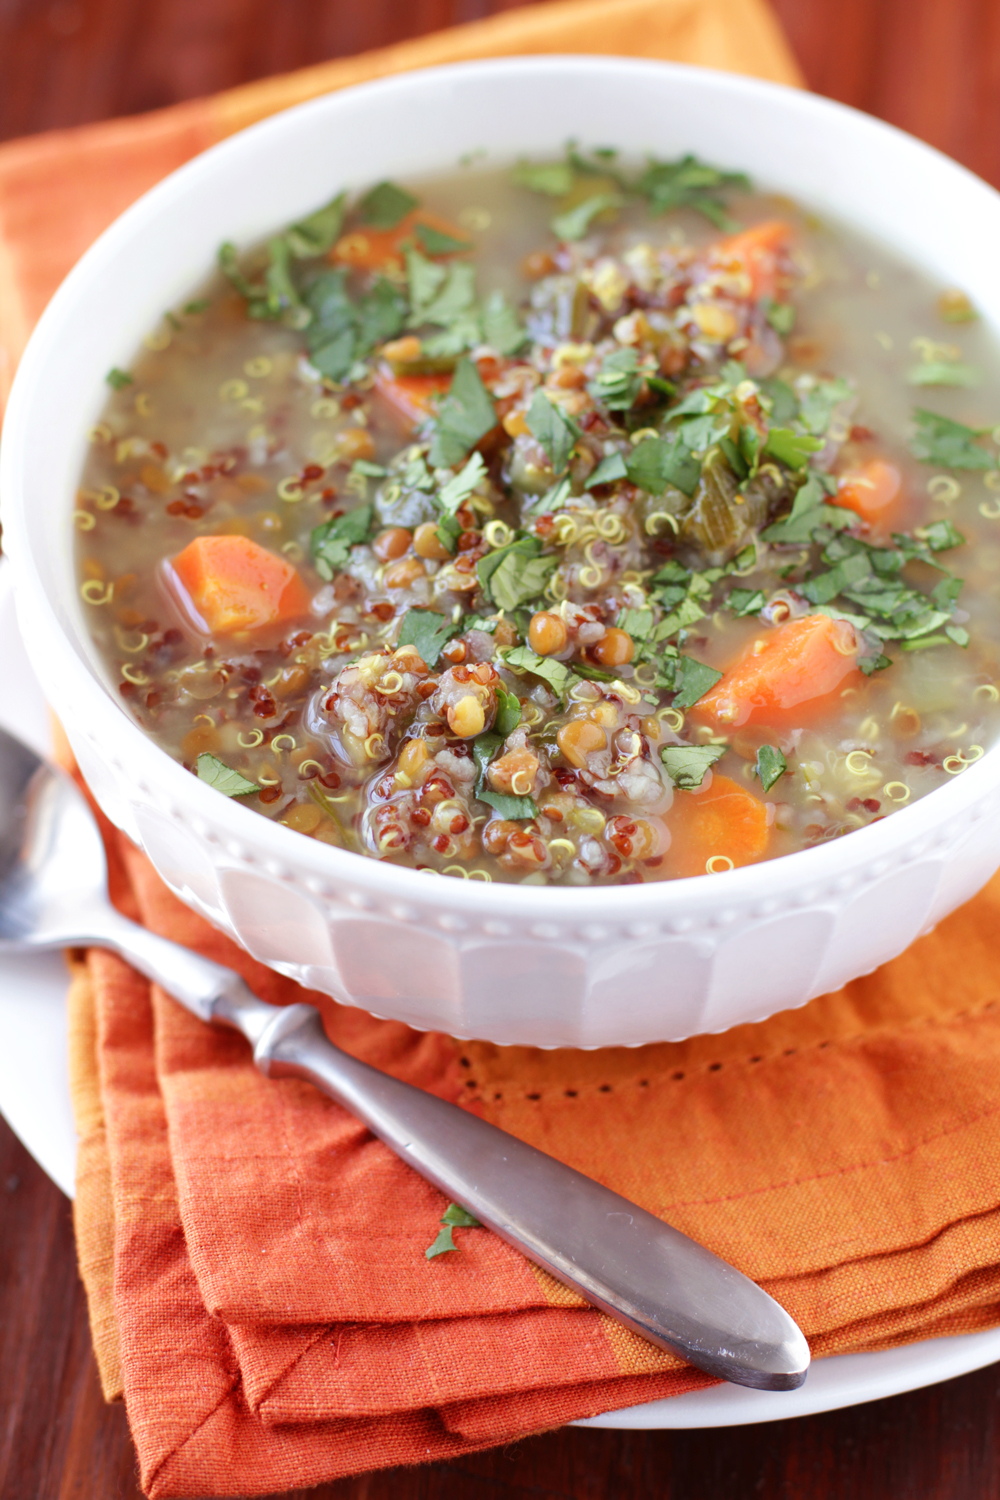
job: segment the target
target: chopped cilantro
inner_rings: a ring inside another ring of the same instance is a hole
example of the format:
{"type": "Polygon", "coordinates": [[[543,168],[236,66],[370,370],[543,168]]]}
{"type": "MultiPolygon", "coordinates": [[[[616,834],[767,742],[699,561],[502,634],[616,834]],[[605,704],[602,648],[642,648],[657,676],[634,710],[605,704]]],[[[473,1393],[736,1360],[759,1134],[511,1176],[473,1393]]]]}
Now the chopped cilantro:
{"type": "Polygon", "coordinates": [[[426,1259],[430,1260],[444,1253],[457,1250],[453,1237],[453,1228],[458,1227],[469,1228],[482,1227],[480,1222],[469,1212],[457,1204],[450,1203],[440,1221],[442,1228],[433,1243],[425,1252],[426,1259]]]}
{"type": "Polygon", "coordinates": [[[526,417],[528,428],[543,448],[550,460],[554,473],[561,474],[566,468],[575,443],[580,433],[579,427],[559,406],[551,402],[542,390],[536,390],[526,417]]]}
{"type": "Polygon", "coordinates": [[[502,357],[509,357],[519,352],[529,338],[527,332],[521,325],[516,314],[501,291],[494,291],[487,298],[483,306],[482,320],[484,341],[502,357]]]}
{"type": "Polygon", "coordinates": [[[484,461],[479,453],[474,453],[459,473],[446,483],[437,497],[437,502],[444,513],[453,516],[473,491],[486,472],[484,461]]]}
{"type": "Polygon", "coordinates": [[[106,381],[114,390],[118,391],[134,383],[134,377],[130,374],[116,367],[114,367],[106,374],[106,381]]]}
{"type": "Polygon", "coordinates": [[[600,214],[621,208],[625,201],[624,196],[617,192],[599,192],[557,215],[550,222],[551,230],[559,240],[572,242],[579,240],[585,236],[593,220],[600,214]]]}
{"type": "Polygon", "coordinates": [[[531,797],[521,797],[498,793],[488,789],[478,794],[479,800],[485,802],[496,810],[502,818],[512,820],[533,818],[538,816],[537,806],[531,797]]]}
{"type": "Polygon", "coordinates": [[[472,744],[473,760],[477,770],[475,786],[475,794],[478,798],[486,788],[486,773],[489,765],[497,755],[504,742],[504,736],[497,731],[490,731],[477,735],[472,744]]]}
{"type": "Polygon", "coordinates": [[[502,654],[506,666],[519,671],[528,671],[544,680],[558,696],[563,697],[579,679],[573,668],[552,658],[539,656],[529,645],[513,647],[502,654]]]}
{"type": "Polygon", "coordinates": [[[974,429],[944,416],[921,408],[915,408],[913,416],[916,430],[909,446],[914,457],[923,462],[954,468],[971,469],[993,469],[997,462],[976,440],[990,429],[974,429]]]}
{"type": "Polygon", "coordinates": [[[542,593],[559,559],[555,555],[541,556],[542,544],[537,537],[530,536],[520,538],[488,554],[477,563],[476,570],[483,592],[500,608],[511,611],[535,599],[542,593]]]}
{"type": "Polygon", "coordinates": [[[210,299],[195,299],[184,304],[183,313],[188,316],[196,316],[206,311],[211,305],[210,299]]]}
{"type": "Polygon", "coordinates": [[[512,173],[512,180],[514,184],[548,196],[563,197],[573,189],[575,174],[570,162],[544,163],[537,163],[522,161],[515,166],[512,173]]]}
{"type": "Polygon", "coordinates": [[[866,676],[870,676],[876,671],[883,670],[892,664],[891,660],[883,654],[870,654],[858,658],[858,666],[866,676]]]}
{"type": "Polygon", "coordinates": [[[643,384],[643,373],[639,368],[637,353],[632,347],[625,347],[605,356],[599,372],[588,387],[590,394],[610,411],[621,411],[630,409],[638,396],[643,384]]]}
{"type": "Polygon", "coordinates": [[[310,361],[322,374],[335,381],[345,380],[357,361],[363,361],[376,345],[398,334],[404,325],[406,302],[402,294],[385,278],[380,276],[356,304],[348,294],[346,269],[337,268],[323,273],[312,282],[305,294],[305,302],[312,315],[306,334],[310,361]]]}
{"type": "Polygon", "coordinates": [[[425,253],[429,255],[443,255],[470,251],[473,247],[470,242],[458,239],[430,225],[418,222],[415,227],[415,235],[425,253]]]}
{"type": "Polygon", "coordinates": [[[917,531],[916,535],[925,542],[928,548],[935,553],[965,544],[966,538],[957,530],[949,519],[941,519],[931,523],[917,531]]]}
{"type": "Polygon", "coordinates": [[[701,162],[691,154],[671,162],[651,160],[636,184],[637,191],[647,197],[653,214],[681,208],[690,208],[700,213],[720,229],[730,232],[740,226],[728,215],[721,191],[732,188],[750,190],[750,180],[744,173],[723,171],[701,162]]]}
{"type": "Polygon", "coordinates": [[[509,690],[502,683],[496,686],[497,710],[494,726],[496,732],[500,734],[504,739],[514,731],[520,723],[522,714],[520,702],[516,694],[509,690]]]}
{"type": "Polygon", "coordinates": [[[617,681],[616,673],[598,668],[587,662],[576,661],[573,665],[573,672],[578,676],[588,680],[607,683],[617,681]]]}
{"type": "Polygon", "coordinates": [[[799,418],[805,430],[816,438],[826,435],[835,408],[853,395],[852,386],[844,379],[818,380],[801,394],[799,418]]]}
{"type": "Polygon", "coordinates": [[[638,443],[625,461],[628,478],[641,489],[654,496],[662,495],[669,485],[679,489],[688,496],[692,496],[700,476],[700,464],[692,456],[683,442],[664,438],[647,438],[638,443]]]}
{"type": "Polygon", "coordinates": [[[653,611],[649,609],[628,608],[621,611],[618,620],[618,627],[628,633],[633,640],[644,640],[649,634],[653,624],[654,616],[653,611]]]}
{"type": "Polygon", "coordinates": [[[777,378],[771,378],[758,382],[760,391],[770,405],[770,416],[775,426],[784,427],[798,416],[799,402],[795,393],[787,383],[777,378]]]}
{"type": "Polygon", "coordinates": [[[980,374],[975,368],[964,363],[937,361],[925,361],[911,368],[906,378],[910,385],[974,387],[980,383],[980,374]]]}
{"type": "Polygon", "coordinates": [[[771,427],[765,445],[765,451],[792,469],[802,469],[806,467],[811,454],[821,449],[824,445],[820,438],[807,434],[800,433],[788,428],[771,427]]]}
{"type": "Polygon", "coordinates": [[[469,358],[463,358],[457,364],[449,394],[442,403],[435,424],[434,435],[429,454],[429,462],[436,467],[453,467],[464,460],[470,449],[496,425],[496,413],[493,401],[482,382],[475,364],[469,358]]]}
{"type": "Polygon", "coordinates": [[[825,503],[826,490],[818,474],[811,473],[796,495],[789,517],[766,528],[761,534],[763,541],[779,543],[798,543],[810,541],[817,529],[824,526],[844,529],[857,524],[858,519],[854,512],[825,503]]]}
{"type": "Polygon", "coordinates": [[[793,304],[786,302],[779,302],[769,298],[763,301],[765,318],[768,324],[780,335],[784,337],[791,333],[795,325],[796,319],[796,310],[793,304]]]}
{"type": "Polygon", "coordinates": [[[700,786],[708,769],[726,753],[728,746],[724,744],[709,744],[700,746],[680,745],[669,745],[661,748],[660,755],[668,777],[678,789],[693,790],[700,786]]]}
{"type": "Polygon", "coordinates": [[[626,463],[621,453],[615,452],[603,458],[587,478],[586,483],[588,489],[601,485],[613,483],[627,477],[626,463]]]}
{"type": "Polygon", "coordinates": [[[873,571],[867,552],[860,551],[847,556],[830,570],[816,575],[807,582],[799,586],[799,591],[813,604],[828,604],[839,594],[855,586],[858,582],[871,576],[873,571]]]}
{"type": "Polygon", "coordinates": [[[313,529],[310,536],[310,551],[320,576],[328,581],[347,563],[351,547],[367,540],[372,525],[373,507],[369,504],[360,506],[313,529]]]}
{"type": "Polygon", "coordinates": [[[292,255],[297,258],[308,258],[325,254],[338,238],[342,227],[346,208],[346,193],[342,192],[328,204],[290,227],[286,236],[292,255]]]}
{"type": "Polygon", "coordinates": [[[363,196],[358,205],[362,222],[376,229],[394,229],[418,203],[418,199],[389,181],[382,181],[363,196]]]}
{"type": "Polygon", "coordinates": [[[677,708],[691,708],[722,678],[722,672],[693,658],[682,655],[676,659],[674,671],[674,682],[675,694],[672,705],[677,708]]]}
{"type": "Polygon", "coordinates": [[[763,591],[738,588],[731,590],[725,601],[726,606],[738,617],[744,617],[756,614],[762,609],[766,600],[763,591]]]}
{"type": "Polygon", "coordinates": [[[203,752],[196,758],[195,767],[198,778],[225,795],[231,797],[240,797],[259,792],[260,787],[226,764],[211,753],[203,752]]]}
{"type": "Polygon", "coordinates": [[[768,744],[760,747],[757,753],[754,769],[755,775],[759,778],[763,790],[767,793],[787,770],[787,762],[780,749],[768,744]]]}
{"type": "Polygon", "coordinates": [[[427,667],[435,667],[444,646],[462,627],[430,609],[412,608],[403,615],[397,641],[397,647],[411,645],[415,647],[427,667]]]}

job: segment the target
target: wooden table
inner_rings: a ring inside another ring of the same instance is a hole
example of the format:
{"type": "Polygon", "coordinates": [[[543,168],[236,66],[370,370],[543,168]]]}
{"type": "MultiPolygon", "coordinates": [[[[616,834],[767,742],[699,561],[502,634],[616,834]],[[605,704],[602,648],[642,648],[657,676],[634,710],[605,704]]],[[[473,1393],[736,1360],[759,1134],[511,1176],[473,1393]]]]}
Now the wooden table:
{"type": "MultiPolygon", "coordinates": [[[[452,1463],[362,1477],[309,1491],[314,1500],[497,1500],[501,1497],[579,1500],[800,1500],[983,1500],[1000,1492],[1000,1365],[927,1390],[842,1412],[753,1427],[698,1432],[622,1433],[568,1429],[452,1463]]],[[[507,8],[501,0],[115,0],[4,0],[0,5],[0,139],[137,112],[335,56],[349,54],[507,8]]],[[[91,1352],[83,1293],[76,1271],[69,1204],[0,1121],[0,1500],[103,1500],[140,1496],[124,1409],[102,1404],[91,1352]]],[[[812,88],[871,112],[919,135],[1000,186],[1000,3],[989,0],[773,0],[812,88]]]]}

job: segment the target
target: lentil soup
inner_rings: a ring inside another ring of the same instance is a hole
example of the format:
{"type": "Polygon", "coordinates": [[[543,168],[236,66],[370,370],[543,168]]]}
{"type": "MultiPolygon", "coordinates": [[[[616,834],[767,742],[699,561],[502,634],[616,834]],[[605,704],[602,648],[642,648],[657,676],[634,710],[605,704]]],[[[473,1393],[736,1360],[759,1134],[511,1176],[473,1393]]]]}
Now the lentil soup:
{"type": "Polygon", "coordinates": [[[721,872],[838,837],[894,812],[958,775],[996,739],[1000,673],[1000,477],[996,438],[1000,369],[992,342],[962,292],[936,287],[883,249],[694,158],[626,166],[611,151],[488,171],[472,163],[450,177],[406,187],[382,182],[353,202],[344,194],[255,250],[222,246],[216,275],[148,335],[128,370],[113,370],[75,505],[80,587],[96,645],[126,709],[162,748],[219,791],[305,835],[372,857],[456,877],[549,884],[631,883],[721,872]]]}

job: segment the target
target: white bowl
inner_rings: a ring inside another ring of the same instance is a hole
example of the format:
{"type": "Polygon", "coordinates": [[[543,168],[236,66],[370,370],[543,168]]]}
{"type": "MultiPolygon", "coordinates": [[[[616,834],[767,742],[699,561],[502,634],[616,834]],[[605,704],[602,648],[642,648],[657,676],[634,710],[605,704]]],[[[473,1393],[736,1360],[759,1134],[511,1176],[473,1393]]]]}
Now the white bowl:
{"type": "Polygon", "coordinates": [[[1000,195],[943,156],[888,126],[809,94],[743,78],[666,64],[583,57],[499,60],[412,73],[322,98],[275,117],[210,150],[148,193],[102,236],[65,281],[39,323],[14,382],[0,458],[4,543],[14,564],[19,619],[34,667],[103,809],[147,853],[171,889],[263,962],[346,1003],[453,1035],[544,1046],[632,1045],[722,1029],[795,1006],[887,961],[979,888],[1000,864],[1000,748],[917,804],[834,843],[719,876],[601,889],[555,889],[433,878],[311,841],[214,792],[185,771],[141,732],[112,694],[90,643],[74,577],[69,515],[91,425],[105,400],[105,370],[128,363],[142,335],[203,276],[222,240],[252,241],[328,199],[332,190],[448,169],[462,152],[485,147],[495,161],[560,150],[568,137],[670,156],[693,150],[875,236],[943,281],[964,287],[992,326],[1000,328],[1000,286],[994,261],[1000,237],[1000,195]]]}

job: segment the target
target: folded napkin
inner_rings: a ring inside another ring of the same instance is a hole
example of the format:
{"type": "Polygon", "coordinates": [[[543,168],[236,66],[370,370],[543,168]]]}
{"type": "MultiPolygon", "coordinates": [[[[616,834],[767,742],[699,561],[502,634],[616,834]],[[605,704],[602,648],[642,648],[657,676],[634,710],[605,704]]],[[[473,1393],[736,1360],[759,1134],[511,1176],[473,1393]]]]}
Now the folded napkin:
{"type": "MultiPolygon", "coordinates": [[[[80,1260],[105,1395],[124,1398],[150,1496],[259,1494],[377,1468],[462,1454],[597,1412],[694,1388],[707,1380],[589,1308],[483,1229],[456,1229],[456,1252],[425,1259],[446,1203],[335,1104],[296,1080],[262,1080],[241,1037],[203,1026],[114,957],[96,950],[74,959],[70,1000],[71,1074],[80,1141],[75,1212],[80,1260]]],[[[332,1039],[360,1057],[456,1102],[603,1181],[731,1259],[784,1303],[807,1332],[815,1355],[871,1349],[1000,1323],[1000,1175],[1000,1010],[991,976],[1000,955],[1000,883],[996,883],[888,967],[791,1015],[682,1044],[586,1053],[504,1049],[415,1032],[313,995],[332,1039]]],[[[198,149],[277,108],[336,86],[421,64],[499,53],[608,51],[706,62],[795,82],[795,69],[769,14],[751,0],[578,0],[514,12],[425,40],[159,113],[0,147],[0,342],[9,374],[33,320],[72,259],[132,197],[198,149]]],[[[258,965],[170,896],[141,854],[105,823],[114,901],[130,916],[239,970],[260,996],[281,1005],[303,997],[294,984],[258,965]]]]}

